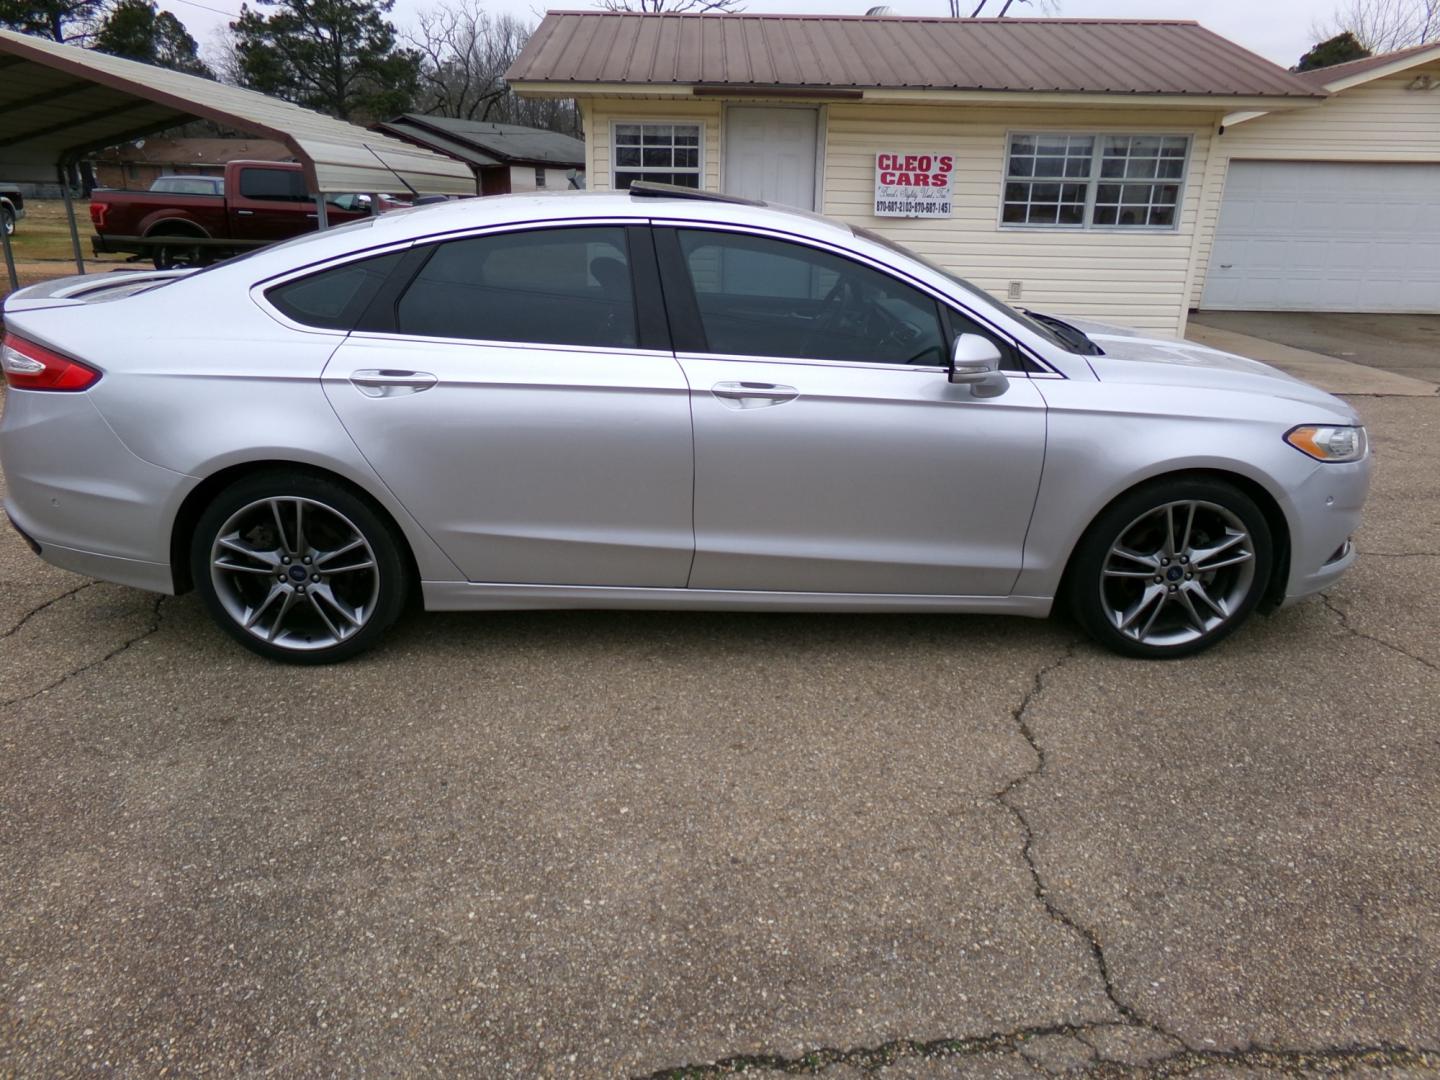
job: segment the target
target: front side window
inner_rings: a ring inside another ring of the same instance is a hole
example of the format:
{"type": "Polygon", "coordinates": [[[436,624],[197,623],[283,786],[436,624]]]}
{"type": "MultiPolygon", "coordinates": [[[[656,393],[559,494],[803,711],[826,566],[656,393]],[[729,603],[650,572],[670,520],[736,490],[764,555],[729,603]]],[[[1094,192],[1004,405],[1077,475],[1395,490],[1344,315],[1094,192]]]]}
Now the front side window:
{"type": "Polygon", "coordinates": [[[613,128],[614,144],[613,187],[617,190],[626,190],[635,179],[700,188],[701,124],[641,123],[616,123],[613,128]]]}
{"type": "Polygon", "coordinates": [[[1002,215],[1003,224],[1077,228],[1086,227],[1172,229],[1176,227],[1189,147],[1188,136],[1060,134],[1012,134],[1009,143],[1002,215]]]}
{"type": "Polygon", "coordinates": [[[627,348],[636,346],[636,315],[624,229],[619,227],[575,227],[495,234],[440,243],[396,305],[398,332],[425,336],[545,344],[627,348]]]}
{"type": "Polygon", "coordinates": [[[678,235],[681,253],[690,277],[708,350],[721,354],[936,366],[946,364],[944,337],[936,300],[881,271],[842,257],[794,243],[749,235],[684,229],[678,235]]]}

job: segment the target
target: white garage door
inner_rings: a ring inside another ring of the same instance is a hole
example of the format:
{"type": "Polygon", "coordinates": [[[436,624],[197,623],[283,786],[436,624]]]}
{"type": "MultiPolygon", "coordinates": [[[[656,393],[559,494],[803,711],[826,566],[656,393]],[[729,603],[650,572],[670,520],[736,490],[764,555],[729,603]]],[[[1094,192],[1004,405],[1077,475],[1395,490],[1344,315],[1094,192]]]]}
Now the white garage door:
{"type": "Polygon", "coordinates": [[[1201,307],[1216,309],[1440,313],[1440,164],[1376,164],[1233,161],[1230,165],[1201,307]]]}

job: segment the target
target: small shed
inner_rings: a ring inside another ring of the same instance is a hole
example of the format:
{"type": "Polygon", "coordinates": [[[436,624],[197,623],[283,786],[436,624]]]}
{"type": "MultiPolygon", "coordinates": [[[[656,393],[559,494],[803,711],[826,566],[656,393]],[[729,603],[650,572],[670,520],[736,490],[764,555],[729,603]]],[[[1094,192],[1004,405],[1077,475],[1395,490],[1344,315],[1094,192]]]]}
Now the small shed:
{"type": "Polygon", "coordinates": [[[1201,193],[1224,118],[1246,110],[1281,115],[1322,105],[1328,92],[1193,22],[1148,20],[964,19],[876,16],[553,12],[546,16],[505,77],[519,95],[576,98],[584,125],[589,188],[624,188],[637,178],[671,182],[815,210],[885,234],[1021,306],[1087,316],[1167,334],[1183,333],[1201,231],[1201,193]]]}
{"type": "Polygon", "coordinates": [[[584,186],[585,148],[584,141],[561,133],[524,126],[408,113],[373,126],[375,130],[466,163],[476,172],[483,195],[525,191],[579,188],[584,186]]]}

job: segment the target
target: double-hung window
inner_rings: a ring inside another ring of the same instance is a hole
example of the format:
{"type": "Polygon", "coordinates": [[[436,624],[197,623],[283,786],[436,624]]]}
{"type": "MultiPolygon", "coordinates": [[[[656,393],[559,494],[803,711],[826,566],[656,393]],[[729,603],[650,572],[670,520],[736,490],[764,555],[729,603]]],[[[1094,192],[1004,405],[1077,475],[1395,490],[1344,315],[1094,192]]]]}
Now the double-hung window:
{"type": "Polygon", "coordinates": [[[1189,137],[1161,135],[1037,134],[1017,133],[1010,136],[1001,220],[1006,225],[1069,228],[1115,228],[1174,229],[1177,224],[1189,149],[1189,137]]]}
{"type": "Polygon", "coordinates": [[[673,184],[696,188],[701,187],[701,125],[697,123],[616,123],[613,127],[613,187],[617,190],[627,189],[634,180],[641,180],[673,184]]]}

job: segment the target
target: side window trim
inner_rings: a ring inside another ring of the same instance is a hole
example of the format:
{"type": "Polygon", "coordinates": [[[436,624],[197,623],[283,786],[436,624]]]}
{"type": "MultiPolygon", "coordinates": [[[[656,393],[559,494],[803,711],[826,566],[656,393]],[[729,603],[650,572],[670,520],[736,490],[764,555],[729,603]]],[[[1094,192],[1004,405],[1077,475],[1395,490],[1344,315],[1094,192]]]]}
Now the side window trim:
{"type": "Polygon", "coordinates": [[[674,348],[676,352],[706,353],[710,351],[700,316],[698,302],[686,263],[679,244],[678,231],[674,226],[653,227],[653,233],[664,299],[674,348]]]}
{"type": "Polygon", "coordinates": [[[350,332],[398,333],[397,310],[399,299],[433,254],[438,245],[431,243],[418,243],[409,249],[352,325],[350,332]]]}
{"type": "Polygon", "coordinates": [[[674,352],[671,328],[667,314],[661,272],[652,230],[647,221],[625,227],[625,232],[639,349],[674,352]]]}

